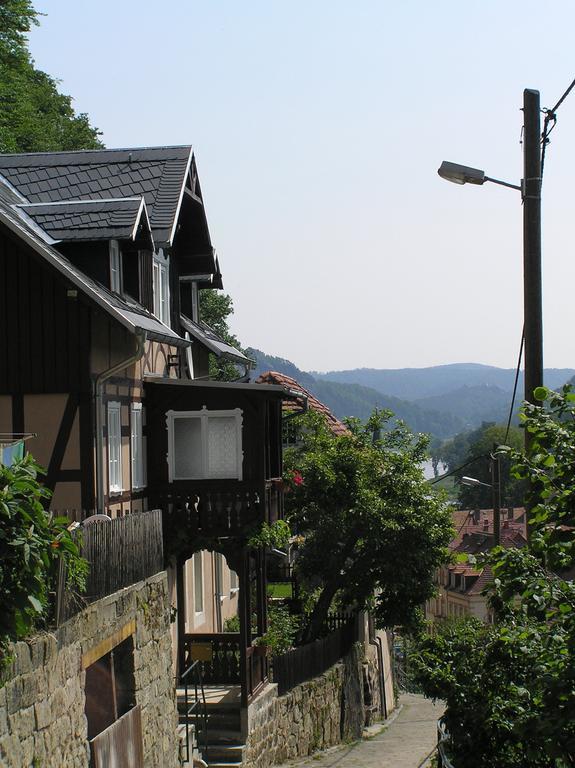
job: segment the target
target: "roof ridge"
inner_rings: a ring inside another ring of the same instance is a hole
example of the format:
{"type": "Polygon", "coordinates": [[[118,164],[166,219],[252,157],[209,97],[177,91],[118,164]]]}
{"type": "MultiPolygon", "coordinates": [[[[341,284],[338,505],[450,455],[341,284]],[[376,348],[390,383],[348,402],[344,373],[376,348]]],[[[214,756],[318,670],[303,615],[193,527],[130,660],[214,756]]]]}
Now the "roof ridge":
{"type": "Polygon", "coordinates": [[[0,158],[5,157],[24,157],[47,156],[78,154],[94,154],[106,152],[123,152],[153,150],[186,149],[193,149],[192,144],[179,144],[167,145],[153,145],[133,147],[104,147],[97,149],[59,150],[54,151],[36,152],[0,153],[0,158]]]}

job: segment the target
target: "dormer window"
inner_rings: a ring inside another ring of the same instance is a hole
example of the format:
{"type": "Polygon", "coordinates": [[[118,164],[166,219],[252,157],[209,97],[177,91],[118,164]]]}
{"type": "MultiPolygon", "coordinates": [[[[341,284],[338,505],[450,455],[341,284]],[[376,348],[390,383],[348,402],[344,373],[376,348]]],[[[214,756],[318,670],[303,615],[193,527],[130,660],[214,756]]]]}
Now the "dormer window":
{"type": "Polygon", "coordinates": [[[116,293],[121,293],[122,287],[122,272],[121,253],[118,241],[116,240],[111,240],[109,244],[110,268],[110,290],[116,293]]]}
{"type": "Polygon", "coordinates": [[[153,271],[154,315],[164,324],[169,325],[169,262],[164,256],[163,250],[161,248],[158,254],[154,254],[153,271]]]}

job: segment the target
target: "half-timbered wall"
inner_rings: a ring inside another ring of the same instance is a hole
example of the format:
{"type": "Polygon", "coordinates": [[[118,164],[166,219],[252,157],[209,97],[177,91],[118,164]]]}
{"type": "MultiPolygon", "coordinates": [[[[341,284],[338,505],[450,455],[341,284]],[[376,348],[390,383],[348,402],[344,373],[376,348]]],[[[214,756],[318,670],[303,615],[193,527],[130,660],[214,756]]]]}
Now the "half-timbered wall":
{"type": "Polygon", "coordinates": [[[29,432],[38,434],[26,443],[27,449],[47,471],[45,485],[54,492],[52,507],[59,509],[80,509],[93,507],[93,452],[92,403],[88,361],[91,332],[91,308],[71,285],[41,260],[34,251],[18,241],[5,229],[0,230],[0,431],[11,433],[29,432]]]}

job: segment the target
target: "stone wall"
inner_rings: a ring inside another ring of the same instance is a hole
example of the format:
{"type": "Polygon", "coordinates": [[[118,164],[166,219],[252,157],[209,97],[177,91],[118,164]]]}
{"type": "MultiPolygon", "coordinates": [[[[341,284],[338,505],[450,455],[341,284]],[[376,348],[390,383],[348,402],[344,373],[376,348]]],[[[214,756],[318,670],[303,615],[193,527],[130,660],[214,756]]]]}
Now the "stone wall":
{"type": "Polygon", "coordinates": [[[90,758],[87,730],[85,684],[87,666],[127,637],[132,637],[134,667],[135,699],[141,708],[145,763],[146,768],[176,768],[178,764],[177,719],[172,671],[169,607],[166,574],[162,573],[96,602],[53,632],[37,635],[28,641],[15,644],[12,649],[13,661],[4,676],[4,684],[0,689],[0,764],[6,768],[87,768],[90,758]]]}
{"type": "Polygon", "coordinates": [[[364,721],[362,662],[363,646],[359,643],[354,645],[347,657],[323,674],[294,688],[283,696],[278,697],[276,684],[271,686],[253,702],[248,709],[244,730],[246,737],[245,765],[251,768],[264,768],[335,745],[342,742],[361,738],[364,721]]]}

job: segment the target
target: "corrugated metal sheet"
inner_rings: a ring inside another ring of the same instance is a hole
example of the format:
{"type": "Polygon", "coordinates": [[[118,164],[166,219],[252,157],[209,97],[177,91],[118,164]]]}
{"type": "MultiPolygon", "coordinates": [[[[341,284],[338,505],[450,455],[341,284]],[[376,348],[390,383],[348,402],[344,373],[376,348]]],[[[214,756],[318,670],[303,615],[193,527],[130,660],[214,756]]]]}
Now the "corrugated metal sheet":
{"type": "Polygon", "coordinates": [[[90,741],[94,768],[144,768],[142,728],[141,721],[141,711],[139,705],[130,710],[97,736],[90,741]]]}

